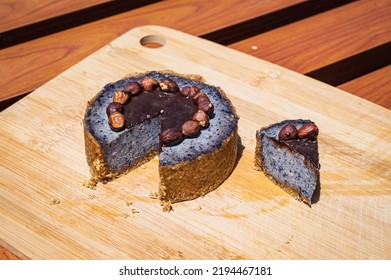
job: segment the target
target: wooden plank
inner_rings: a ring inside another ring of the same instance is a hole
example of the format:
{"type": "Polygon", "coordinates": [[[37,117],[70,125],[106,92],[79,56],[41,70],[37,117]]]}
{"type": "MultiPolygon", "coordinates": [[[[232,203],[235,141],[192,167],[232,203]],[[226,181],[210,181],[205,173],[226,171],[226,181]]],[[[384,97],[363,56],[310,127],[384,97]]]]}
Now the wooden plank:
{"type": "Polygon", "coordinates": [[[378,70],[361,77],[338,86],[341,89],[366,99],[382,106],[386,108],[391,109],[391,86],[390,82],[391,72],[391,66],[387,66],[378,70]]]}
{"type": "Polygon", "coordinates": [[[77,1],[67,0],[31,0],[27,1],[23,0],[13,0],[0,3],[0,13],[1,17],[0,24],[0,32],[2,32],[38,22],[51,18],[56,17],[93,6],[111,1],[113,0],[81,0],[77,1]]]}
{"type": "Polygon", "coordinates": [[[214,43],[167,28],[155,26],[143,26],[130,31],[32,93],[0,114],[0,191],[0,239],[28,258],[37,259],[389,259],[391,255],[390,209],[391,201],[391,111],[316,80],[214,43]],[[201,74],[209,83],[221,86],[234,104],[240,117],[239,132],[244,148],[234,172],[217,190],[200,199],[174,205],[174,212],[163,213],[158,201],[149,198],[149,194],[158,188],[157,159],[106,185],[99,185],[95,191],[82,186],[89,177],[89,170],[85,158],[81,121],[87,101],[108,82],[117,80],[130,72],[138,72],[152,69],[171,69],[178,72],[201,74]],[[261,127],[286,118],[311,118],[320,128],[321,191],[320,200],[310,208],[294,199],[253,168],[255,141],[255,131],[261,127]],[[140,40],[151,34],[165,38],[168,42],[161,48],[152,49],[140,46],[140,40]]]}
{"type": "Polygon", "coordinates": [[[391,2],[387,0],[378,0],[374,1],[358,1],[282,27],[278,29],[229,45],[230,47],[295,71],[305,74],[328,65],[335,63],[344,59],[366,51],[388,42],[391,37],[391,2]]]}
{"type": "Polygon", "coordinates": [[[130,29],[140,25],[151,24],[163,25],[195,35],[205,34],[260,15],[269,13],[297,3],[303,2],[303,0],[294,0],[268,1],[260,5],[258,0],[243,1],[239,0],[210,1],[206,0],[199,1],[192,0],[190,1],[165,1],[150,5],[88,24],[4,49],[0,53],[0,72],[2,76],[0,80],[0,101],[5,100],[32,91],[105,45],[130,29]]]}

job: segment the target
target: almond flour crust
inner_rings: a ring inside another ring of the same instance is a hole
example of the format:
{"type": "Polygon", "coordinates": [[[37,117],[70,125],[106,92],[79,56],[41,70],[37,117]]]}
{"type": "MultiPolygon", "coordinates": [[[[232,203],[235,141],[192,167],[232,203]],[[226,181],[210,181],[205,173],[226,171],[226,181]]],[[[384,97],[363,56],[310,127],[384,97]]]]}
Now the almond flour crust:
{"type": "MultiPolygon", "coordinates": [[[[158,193],[164,211],[169,211],[173,203],[195,199],[201,197],[214,190],[229,176],[233,169],[237,158],[238,142],[237,123],[238,117],[233,106],[222,89],[218,87],[214,87],[219,93],[224,102],[228,102],[228,106],[232,113],[229,117],[234,127],[232,133],[222,140],[220,146],[205,152],[190,160],[182,160],[179,162],[159,162],[159,171],[160,181],[158,193]]],[[[90,170],[91,175],[90,184],[92,185],[98,182],[106,183],[123,175],[147,162],[157,155],[161,153],[161,147],[151,151],[128,166],[120,170],[115,170],[109,166],[102,146],[98,139],[91,133],[87,118],[91,108],[96,100],[102,92],[99,92],[94,98],[89,101],[83,121],[86,157],[90,170]]],[[[163,71],[153,71],[128,75],[122,79],[133,78],[140,78],[155,73],[162,75],[171,75],[191,80],[196,82],[205,83],[205,80],[199,75],[187,75],[179,74],[168,70],[163,71]]]]}

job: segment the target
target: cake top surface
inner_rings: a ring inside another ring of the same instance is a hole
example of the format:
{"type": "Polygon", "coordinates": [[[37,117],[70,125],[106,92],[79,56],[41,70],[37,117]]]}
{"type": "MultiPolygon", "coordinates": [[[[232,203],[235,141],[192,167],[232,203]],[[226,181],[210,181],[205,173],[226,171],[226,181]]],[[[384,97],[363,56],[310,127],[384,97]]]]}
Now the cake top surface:
{"type": "MultiPolygon", "coordinates": [[[[88,129],[101,145],[111,142],[121,133],[125,133],[126,129],[118,132],[112,130],[108,122],[106,111],[109,104],[113,102],[113,96],[117,90],[122,91],[129,83],[134,82],[140,83],[146,76],[160,81],[164,79],[171,79],[175,81],[180,88],[188,86],[194,86],[207,95],[214,107],[213,115],[210,118],[209,124],[207,128],[202,130],[198,137],[185,138],[180,144],[171,146],[163,146],[160,153],[160,165],[173,164],[187,160],[191,160],[202,154],[211,152],[219,148],[222,144],[222,139],[225,139],[233,133],[237,127],[237,118],[232,105],[220,88],[205,83],[199,79],[174,74],[170,72],[163,72],[153,71],[140,75],[130,76],[112,83],[107,84],[97,96],[93,99],[86,112],[85,119],[88,129]]],[[[132,99],[125,107],[127,122],[126,126],[129,127],[140,121],[140,122],[149,117],[159,115],[162,127],[162,131],[166,128],[171,126],[178,127],[186,119],[196,111],[197,107],[192,104],[192,101],[175,94],[163,93],[159,90],[148,92],[149,95],[141,97],[134,96],[132,99]],[[162,112],[162,105],[167,107],[162,112]],[[144,113],[150,109],[150,113],[144,113]]]]}

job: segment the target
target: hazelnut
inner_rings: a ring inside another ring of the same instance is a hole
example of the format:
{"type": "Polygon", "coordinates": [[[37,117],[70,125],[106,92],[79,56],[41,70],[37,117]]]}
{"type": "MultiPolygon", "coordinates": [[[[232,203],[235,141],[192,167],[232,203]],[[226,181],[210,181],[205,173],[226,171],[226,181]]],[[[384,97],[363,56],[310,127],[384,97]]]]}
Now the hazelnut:
{"type": "Polygon", "coordinates": [[[209,98],[205,93],[201,92],[197,93],[193,98],[194,104],[198,105],[199,103],[204,102],[209,102],[210,104],[210,100],[209,98]]]}
{"type": "Polygon", "coordinates": [[[118,112],[113,112],[109,117],[109,124],[112,130],[114,131],[118,131],[122,130],[125,126],[125,116],[122,114],[118,112]]]}
{"type": "Polygon", "coordinates": [[[160,85],[161,90],[166,92],[175,93],[179,91],[179,87],[177,83],[174,80],[166,78],[161,80],[159,85],[160,85]]]}
{"type": "Polygon", "coordinates": [[[168,128],[161,132],[161,142],[165,145],[173,145],[179,142],[183,138],[183,134],[182,131],[174,129],[175,128],[168,128]]]}
{"type": "Polygon", "coordinates": [[[200,131],[200,126],[198,122],[193,120],[188,120],[190,121],[186,121],[182,126],[182,132],[185,136],[190,137],[194,137],[198,135],[200,131]]]}
{"type": "Polygon", "coordinates": [[[118,112],[121,113],[125,112],[124,111],[124,109],[122,104],[117,102],[114,102],[110,103],[107,107],[106,112],[109,117],[112,113],[118,112]]]}
{"type": "Polygon", "coordinates": [[[141,85],[137,82],[131,82],[127,85],[126,85],[124,89],[122,90],[126,93],[130,95],[130,96],[139,94],[141,91],[141,85]]]}
{"type": "Polygon", "coordinates": [[[148,91],[152,91],[158,88],[159,87],[159,83],[154,78],[146,77],[141,81],[141,85],[144,90],[148,91]]]}
{"type": "Polygon", "coordinates": [[[278,135],[279,140],[283,141],[296,139],[298,134],[298,132],[295,126],[291,124],[286,124],[288,125],[283,126],[280,131],[278,135]]]}
{"type": "Polygon", "coordinates": [[[201,127],[207,127],[209,124],[209,117],[204,111],[200,110],[198,110],[193,116],[193,120],[198,122],[201,127]]]}
{"type": "Polygon", "coordinates": [[[315,124],[311,123],[312,124],[307,124],[302,126],[298,131],[298,135],[300,139],[316,140],[319,132],[318,128],[315,124]]]}
{"type": "Polygon", "coordinates": [[[117,90],[114,95],[113,97],[113,101],[121,104],[125,104],[129,99],[129,95],[124,92],[120,90],[117,90]]]}
{"type": "Polygon", "coordinates": [[[193,97],[199,92],[201,91],[195,86],[186,86],[184,87],[183,87],[180,93],[185,97],[193,97]]]}
{"type": "Polygon", "coordinates": [[[210,102],[200,102],[198,105],[198,110],[201,110],[205,112],[208,116],[212,116],[212,115],[214,111],[214,107],[212,103],[210,102]]]}

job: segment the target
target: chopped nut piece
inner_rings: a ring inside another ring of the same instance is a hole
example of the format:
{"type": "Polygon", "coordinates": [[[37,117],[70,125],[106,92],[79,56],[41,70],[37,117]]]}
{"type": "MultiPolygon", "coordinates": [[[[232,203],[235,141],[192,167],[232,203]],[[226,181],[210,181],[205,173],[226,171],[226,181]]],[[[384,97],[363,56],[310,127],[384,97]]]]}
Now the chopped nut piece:
{"type": "Polygon", "coordinates": [[[194,137],[198,135],[200,131],[200,125],[198,121],[190,120],[188,121],[186,121],[182,126],[182,132],[185,136],[190,137],[194,137]]]}
{"type": "Polygon", "coordinates": [[[159,87],[159,83],[154,78],[146,77],[141,81],[141,85],[144,90],[148,91],[152,91],[158,88],[159,87]]]}
{"type": "Polygon", "coordinates": [[[132,96],[132,95],[136,95],[140,93],[141,91],[141,85],[137,82],[131,82],[126,86],[125,87],[123,91],[128,94],[132,96]]]}
{"type": "Polygon", "coordinates": [[[116,102],[121,104],[125,104],[129,99],[129,95],[124,92],[120,90],[117,90],[114,95],[113,98],[113,102],[116,102]]]}
{"type": "Polygon", "coordinates": [[[115,131],[119,131],[123,129],[125,125],[125,116],[122,114],[118,112],[113,112],[109,117],[109,124],[112,130],[115,131]]]}
{"type": "Polygon", "coordinates": [[[297,137],[298,132],[295,126],[291,124],[286,124],[288,125],[283,126],[280,131],[278,136],[279,140],[283,141],[296,139],[297,137]]]}

